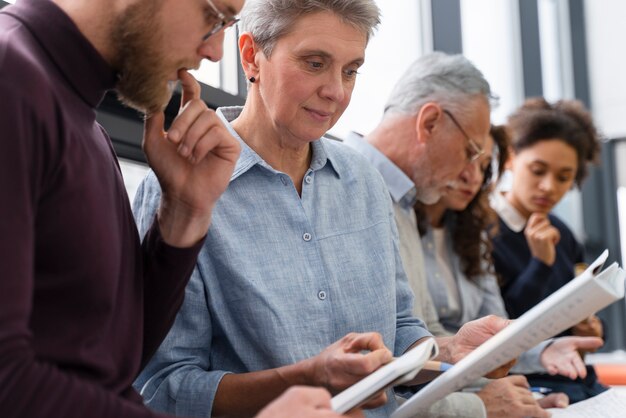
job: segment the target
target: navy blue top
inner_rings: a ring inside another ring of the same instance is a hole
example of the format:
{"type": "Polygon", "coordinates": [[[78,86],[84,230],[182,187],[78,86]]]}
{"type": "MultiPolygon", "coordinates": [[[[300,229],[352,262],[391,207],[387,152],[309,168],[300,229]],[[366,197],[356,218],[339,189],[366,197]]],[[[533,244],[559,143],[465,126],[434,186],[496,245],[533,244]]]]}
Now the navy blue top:
{"type": "Polygon", "coordinates": [[[512,231],[500,217],[499,222],[500,232],[494,240],[494,249],[493,253],[495,268],[501,279],[501,289],[506,308],[511,318],[516,318],[520,316],[567,283],[574,277],[574,265],[583,261],[583,249],[570,230],[560,219],[553,215],[549,215],[549,222],[560,231],[561,237],[559,242],[556,246],[556,257],[555,262],[552,266],[548,266],[538,259],[532,256],[523,231],[517,232],[512,231]]]}
{"type": "MultiPolygon", "coordinates": [[[[496,271],[501,277],[501,292],[510,318],[517,318],[574,278],[574,265],[583,261],[583,249],[569,228],[556,216],[549,215],[549,222],[560,231],[561,238],[556,247],[556,257],[553,266],[548,266],[531,255],[523,230],[514,232],[500,216],[499,220],[500,232],[494,240],[494,249],[493,254],[496,271]]],[[[543,374],[526,375],[531,386],[546,386],[557,392],[563,392],[567,394],[572,404],[596,395],[607,389],[598,382],[593,366],[587,366],[587,378],[573,380],[559,375],[551,376],[543,374]]],[[[567,330],[560,335],[571,335],[571,330],[567,330]]]]}

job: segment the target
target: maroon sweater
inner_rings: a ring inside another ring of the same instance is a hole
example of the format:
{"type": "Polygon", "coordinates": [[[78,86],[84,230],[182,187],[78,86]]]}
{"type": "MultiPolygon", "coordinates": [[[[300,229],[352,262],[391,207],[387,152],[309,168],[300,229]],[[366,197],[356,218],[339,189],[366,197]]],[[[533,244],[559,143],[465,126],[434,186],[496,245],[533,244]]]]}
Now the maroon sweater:
{"type": "Polygon", "coordinates": [[[146,409],[130,384],[165,336],[183,299],[185,286],[192,271],[201,243],[190,249],[176,249],[165,244],[155,223],[141,244],[110,140],[95,120],[95,109],[106,91],[114,86],[115,74],[73,23],[58,7],[48,0],[20,0],[17,5],[4,8],[0,15],[0,205],[0,418],[153,417],[158,415],[146,409]]]}

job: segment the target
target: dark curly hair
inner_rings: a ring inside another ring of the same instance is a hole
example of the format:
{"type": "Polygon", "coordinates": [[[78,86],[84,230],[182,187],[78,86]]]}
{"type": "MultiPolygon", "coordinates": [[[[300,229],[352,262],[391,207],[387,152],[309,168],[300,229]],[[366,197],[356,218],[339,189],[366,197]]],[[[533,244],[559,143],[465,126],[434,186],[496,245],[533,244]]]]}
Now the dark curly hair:
{"type": "Polygon", "coordinates": [[[507,127],[513,149],[518,152],[544,140],[555,139],[561,140],[576,150],[578,161],[578,167],[574,182],[580,187],[588,172],[588,163],[598,163],[600,147],[600,136],[593,122],[591,115],[580,101],[574,100],[561,100],[551,104],[543,98],[530,98],[524,104],[509,117],[507,127]]]}
{"type": "MultiPolygon", "coordinates": [[[[464,274],[470,280],[476,280],[482,275],[489,273],[495,274],[493,267],[493,261],[491,257],[492,247],[492,239],[497,232],[498,223],[496,214],[489,204],[489,194],[493,188],[493,169],[496,169],[498,177],[502,174],[508,156],[509,140],[505,126],[491,126],[490,135],[494,140],[494,159],[484,172],[484,182],[480,190],[464,210],[460,211],[447,210],[444,216],[444,222],[448,225],[452,225],[451,235],[453,240],[453,249],[460,259],[460,264],[464,274]]],[[[424,234],[428,227],[428,220],[424,209],[424,205],[418,202],[415,208],[418,221],[418,227],[420,234],[424,234]]]]}

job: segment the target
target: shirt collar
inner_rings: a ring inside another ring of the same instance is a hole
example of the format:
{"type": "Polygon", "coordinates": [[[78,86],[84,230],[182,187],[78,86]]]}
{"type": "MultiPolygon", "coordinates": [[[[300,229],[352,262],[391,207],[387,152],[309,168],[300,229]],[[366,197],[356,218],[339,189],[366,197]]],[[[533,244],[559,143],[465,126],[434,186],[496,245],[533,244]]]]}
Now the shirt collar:
{"type": "Polygon", "coordinates": [[[404,208],[412,208],[417,200],[417,194],[415,186],[412,180],[396,165],[386,156],[376,148],[370,144],[359,133],[351,132],[344,140],[345,144],[364,155],[381,174],[388,188],[393,201],[399,204],[404,208]]]}
{"type": "MultiPolygon", "coordinates": [[[[273,173],[279,173],[266,162],[249,146],[245,142],[233,128],[231,122],[239,116],[243,110],[243,106],[218,107],[216,113],[228,130],[239,142],[241,146],[241,152],[230,181],[232,181],[252,168],[253,166],[258,165],[273,173]]],[[[332,148],[323,143],[328,139],[320,139],[312,142],[312,155],[310,167],[311,171],[317,171],[323,169],[327,164],[335,173],[339,178],[341,174],[339,164],[332,164],[334,157],[332,148]]]]}
{"type": "Polygon", "coordinates": [[[45,51],[63,77],[79,96],[92,108],[97,107],[107,90],[114,88],[116,80],[116,74],[94,47],[84,36],[68,15],[54,3],[50,1],[21,0],[15,5],[6,7],[2,12],[10,15],[17,19],[25,25],[45,51]]]}
{"type": "Polygon", "coordinates": [[[521,232],[525,227],[528,220],[519,213],[500,191],[496,191],[490,195],[490,204],[508,228],[517,233],[521,232]]]}

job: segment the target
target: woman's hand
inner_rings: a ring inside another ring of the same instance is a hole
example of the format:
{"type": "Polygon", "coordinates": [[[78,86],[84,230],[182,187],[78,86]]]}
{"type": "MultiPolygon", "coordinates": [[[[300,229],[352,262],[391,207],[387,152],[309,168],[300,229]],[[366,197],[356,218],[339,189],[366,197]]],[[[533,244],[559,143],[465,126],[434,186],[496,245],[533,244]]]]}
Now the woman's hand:
{"type": "MultiPolygon", "coordinates": [[[[333,395],[343,390],[365,377],[392,360],[392,354],[384,344],[381,335],[377,333],[371,332],[369,333],[350,333],[328,347],[318,355],[304,362],[308,362],[310,372],[309,385],[326,387],[333,395]]],[[[363,405],[364,408],[374,408],[385,404],[387,400],[385,392],[383,391],[363,405]]]]}
{"type": "Polygon", "coordinates": [[[578,377],[585,378],[587,374],[587,370],[579,352],[581,350],[587,351],[594,350],[602,346],[603,342],[602,338],[592,337],[562,337],[554,340],[541,354],[541,363],[551,375],[559,374],[574,379],[578,377]]]}
{"type": "Polygon", "coordinates": [[[553,227],[548,218],[547,214],[537,213],[533,213],[530,217],[525,228],[524,233],[531,252],[532,256],[538,259],[548,266],[552,266],[555,263],[556,253],[555,245],[560,241],[560,234],[557,228],[553,227]]]}

